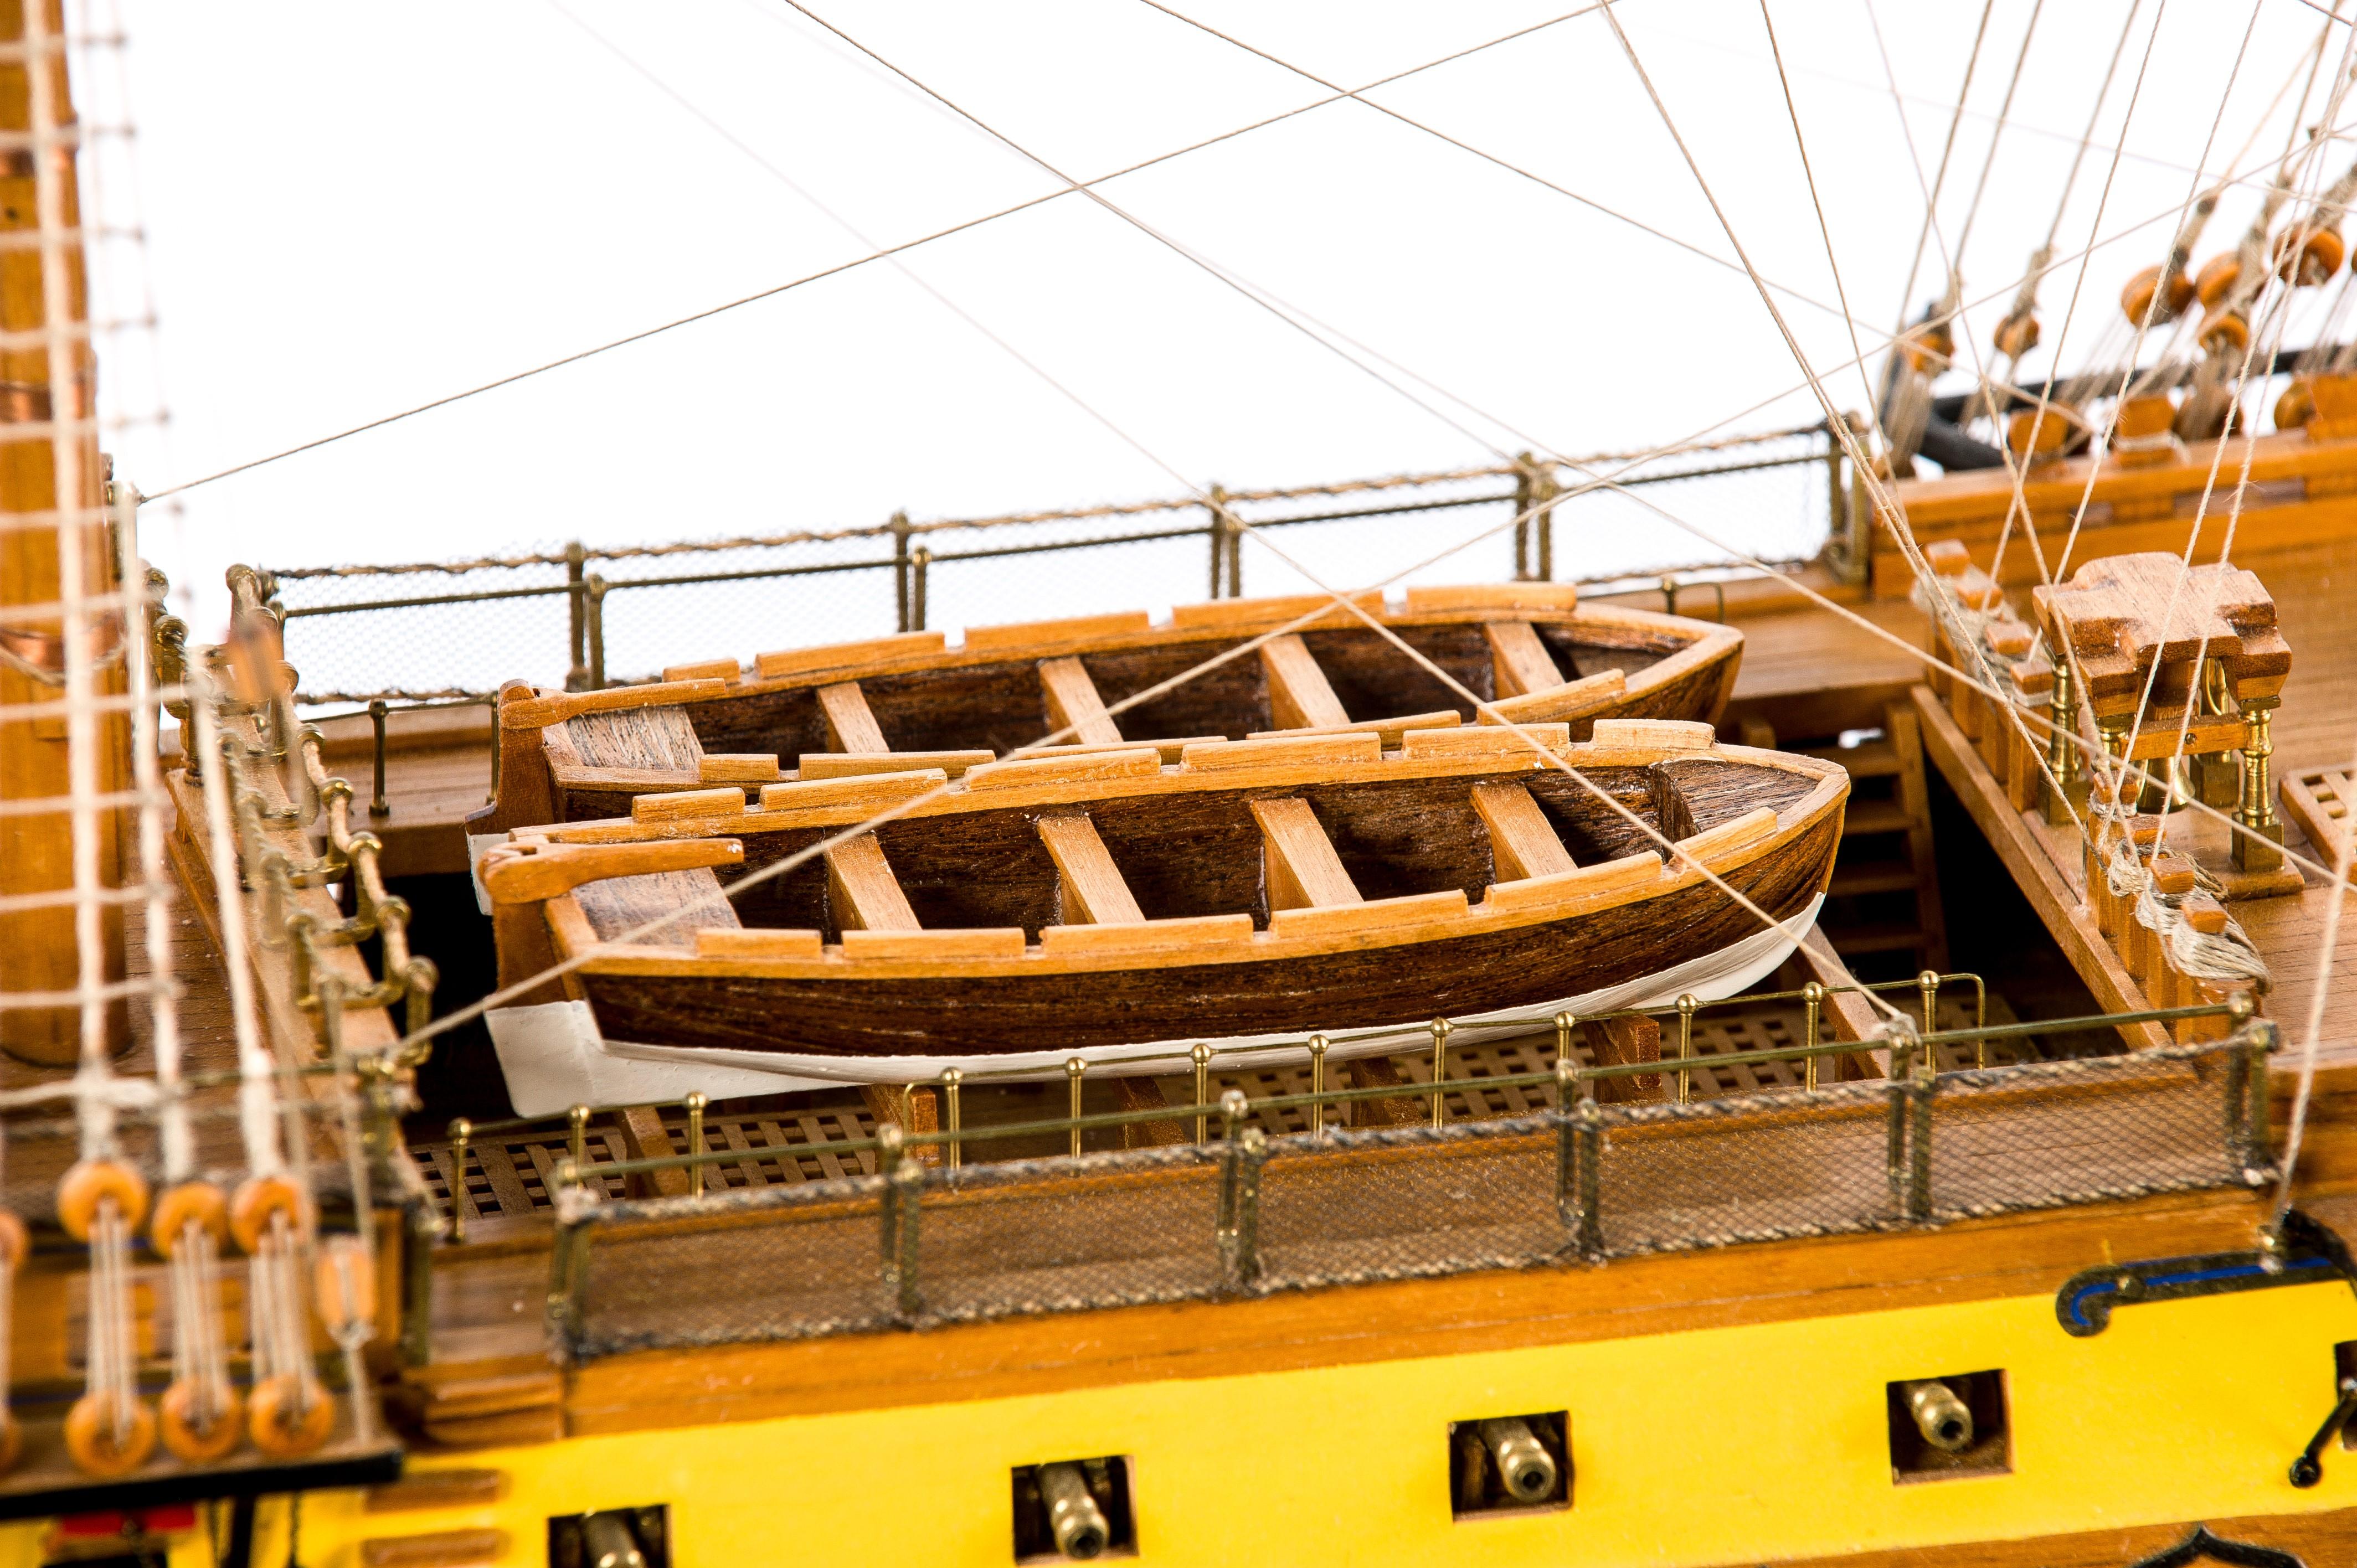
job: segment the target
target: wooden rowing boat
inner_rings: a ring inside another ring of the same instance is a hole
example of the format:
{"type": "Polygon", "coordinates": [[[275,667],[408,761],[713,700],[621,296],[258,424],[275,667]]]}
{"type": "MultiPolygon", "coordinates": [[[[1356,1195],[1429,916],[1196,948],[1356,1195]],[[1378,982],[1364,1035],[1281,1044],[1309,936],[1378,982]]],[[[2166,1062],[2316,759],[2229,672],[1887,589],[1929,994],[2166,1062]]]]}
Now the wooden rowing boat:
{"type": "Polygon", "coordinates": [[[528,830],[479,863],[500,934],[502,983],[586,955],[573,980],[607,1037],[647,1045],[823,1056],[958,1056],[1390,1024],[1553,1002],[1668,969],[1758,933],[1760,918],[1704,876],[1705,868],[1780,922],[1807,911],[1830,878],[1849,780],[1837,763],[1717,744],[1706,724],[1601,720],[1588,743],[1569,743],[1563,723],[1531,726],[1577,775],[1542,758],[1516,732],[1491,727],[1409,730],[1393,750],[1374,733],[1190,745],[1170,764],[1152,746],[974,766],[953,782],[942,768],[769,785],[753,809],[731,788],[638,798],[632,818],[528,830]],[[817,850],[731,903],[719,880],[817,850]],[[827,841],[897,805],[902,814],[837,843],[827,841]],[[1648,827],[1678,844],[1667,865],[1648,827]],[[633,934],[651,918],[681,917],[661,931],[633,934]]]}
{"type": "MultiPolygon", "coordinates": [[[[749,671],[730,659],[668,667],[661,682],[574,693],[539,692],[515,682],[501,692],[499,798],[469,822],[476,837],[534,824],[628,813],[633,796],[722,783],[750,785],[935,766],[953,775],[1061,731],[1065,746],[1157,745],[1170,761],[1187,741],[1372,728],[1395,746],[1403,731],[1475,723],[1476,709],[1360,618],[1322,596],[1215,601],[1177,608],[1165,625],[1141,612],[969,629],[954,650],[938,630],[758,656],[749,671]],[[1126,703],[1232,648],[1267,639],[1164,693],[1126,703]]],[[[1410,587],[1400,608],[1386,608],[1379,593],[1358,601],[1379,622],[1514,722],[1562,722],[1580,740],[1598,718],[1635,717],[1717,722],[1738,674],[1742,634],[1726,626],[1620,607],[1581,606],[1569,584],[1410,587]]]]}

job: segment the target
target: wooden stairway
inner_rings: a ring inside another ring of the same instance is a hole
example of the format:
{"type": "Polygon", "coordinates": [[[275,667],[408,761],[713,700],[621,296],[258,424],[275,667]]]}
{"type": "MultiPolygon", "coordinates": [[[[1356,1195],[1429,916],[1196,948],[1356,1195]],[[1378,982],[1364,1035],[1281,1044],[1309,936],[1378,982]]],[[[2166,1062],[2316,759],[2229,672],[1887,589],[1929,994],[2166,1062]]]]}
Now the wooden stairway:
{"type": "MultiPolygon", "coordinates": [[[[1853,794],[1846,813],[1842,844],[1818,926],[1845,957],[1909,953],[1915,970],[1947,972],[1949,961],[1929,804],[1919,717],[1901,703],[1886,708],[1882,734],[1855,746],[1781,744],[1787,749],[1841,763],[1852,776],[1853,794]]],[[[1781,744],[1770,727],[1755,719],[1743,724],[1744,744],[1773,747],[1781,744]]]]}

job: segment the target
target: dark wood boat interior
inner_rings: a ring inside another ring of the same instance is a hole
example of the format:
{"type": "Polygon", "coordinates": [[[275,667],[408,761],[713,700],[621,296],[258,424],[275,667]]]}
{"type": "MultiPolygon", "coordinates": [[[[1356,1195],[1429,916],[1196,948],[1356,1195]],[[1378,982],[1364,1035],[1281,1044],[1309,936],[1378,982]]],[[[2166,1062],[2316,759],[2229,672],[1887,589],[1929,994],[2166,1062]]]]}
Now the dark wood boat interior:
{"type": "MultiPolygon", "coordinates": [[[[837,847],[654,938],[659,945],[694,948],[694,930],[712,926],[816,930],[838,942],[845,929],[1019,929],[1035,942],[1045,927],[1250,913],[1255,929],[1267,929],[1272,908],[1459,892],[1475,903],[1493,883],[1600,864],[1661,846],[1572,776],[1521,768],[1483,775],[1223,789],[1102,800],[1066,807],[985,808],[883,822],[869,839],[881,853],[882,881],[858,875],[853,846],[837,847]],[[1095,908],[1075,908],[1093,886],[1095,908]]],[[[1583,769],[1584,777],[1663,838],[1686,840],[1765,808],[1781,811],[1809,796],[1818,780],[1785,768],[1710,757],[1583,769]]],[[[576,894],[600,940],[612,940],[641,921],[817,843],[838,829],[813,826],[748,832],[742,867],[671,872],[586,884],[576,894]]]]}

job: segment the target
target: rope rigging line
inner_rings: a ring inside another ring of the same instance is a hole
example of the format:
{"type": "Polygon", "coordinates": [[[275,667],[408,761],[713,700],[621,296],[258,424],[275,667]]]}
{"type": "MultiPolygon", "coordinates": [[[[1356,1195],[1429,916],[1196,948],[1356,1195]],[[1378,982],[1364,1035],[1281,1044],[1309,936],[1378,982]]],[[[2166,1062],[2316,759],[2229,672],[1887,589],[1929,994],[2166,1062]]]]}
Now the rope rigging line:
{"type": "MultiPolygon", "coordinates": [[[[145,499],[158,500],[526,381],[728,313],[1043,205],[1074,193],[1070,187],[1030,198],[906,241],[544,362],[321,436],[152,491],[145,499]]],[[[1195,141],[1082,182],[1082,188],[1092,188],[1319,109],[1355,95],[1421,74],[1601,9],[1605,0],[1589,4],[1388,75],[1349,92],[1340,92],[1195,141]]],[[[1701,253],[1723,265],[1732,265],[1706,252],[1701,253]]],[[[1803,301],[1822,309],[1831,309],[1815,301],[1803,301]]]]}
{"type": "Polygon", "coordinates": [[[957,113],[987,135],[1194,265],[1303,336],[1318,344],[1502,460],[1510,460],[1511,454],[1383,373],[1344,350],[1212,262],[1092,188],[1084,188],[1069,175],[848,34],[799,0],[783,0],[783,3],[957,113]]]}
{"type": "MultiPolygon", "coordinates": [[[[573,12],[560,0],[544,0],[550,7],[634,72],[869,251],[883,253],[878,242],[791,177],[770,159],[573,12]]],[[[886,258],[897,272],[1085,414],[1160,469],[1184,484],[1191,484],[1180,471],[920,274],[897,254],[886,258]]]]}
{"type": "MultiPolygon", "coordinates": [[[[1902,290],[1896,337],[1904,337],[1911,316],[1913,294],[1939,199],[1942,193],[1978,60],[1994,8],[1994,0],[1986,0],[1956,98],[1935,178],[1926,200],[1924,216],[1902,290]]],[[[1879,45],[1881,35],[1873,0],[1861,0],[1879,45]]],[[[1616,25],[1615,35],[1620,37],[1625,51],[1630,47],[1616,25]]]]}
{"type": "MultiPolygon", "coordinates": [[[[2260,247],[2245,240],[2242,263],[2244,274],[2254,274],[2250,304],[2272,292],[2271,308],[2261,317],[2259,331],[2247,331],[2229,418],[2222,426],[2162,620],[2168,628],[2191,574],[2192,562],[2229,440],[2240,424],[2244,450],[2238,481],[2230,499],[2230,511],[2218,561],[2228,564],[2255,452],[2256,421],[2244,411],[2253,365],[2263,337],[2272,343],[2266,361],[2271,365],[2290,316],[2290,304],[2298,286],[2297,273],[2280,276],[2280,269],[2265,265],[2260,247]]],[[[2338,114],[2351,85],[2350,61],[2357,57],[2357,30],[2352,30],[2325,112],[2327,122],[2338,114]]],[[[2129,736],[2127,755],[2133,755],[2163,661],[2158,659],[2147,674],[2129,736]]],[[[2190,733],[2188,728],[2200,687],[2198,680],[2189,685],[2184,713],[2167,778],[2174,779],[2190,733]]],[[[2297,177],[2314,179],[2322,174],[2322,138],[2311,137],[2301,154],[2297,177]]],[[[2191,667],[2199,672],[2207,655],[2210,630],[2206,619],[2191,667]]],[[[2295,116],[2287,141],[2296,141],[2306,107],[2304,92],[2300,113],[2295,116]]],[[[2158,859],[2169,827],[2165,817],[2150,859],[2158,859]]],[[[2227,309],[2244,299],[2244,285],[2240,279],[2227,309]]]]}
{"type": "MultiPolygon", "coordinates": [[[[1991,138],[1954,251],[1950,260],[1951,274],[1950,296],[1961,294],[1961,272],[1972,229],[1993,172],[2000,141],[2008,124],[2012,107],[2045,0],[2034,0],[2015,64],[1991,131],[1991,138]]],[[[1927,221],[1932,220],[1934,210],[1927,205],[1927,221]]]]}

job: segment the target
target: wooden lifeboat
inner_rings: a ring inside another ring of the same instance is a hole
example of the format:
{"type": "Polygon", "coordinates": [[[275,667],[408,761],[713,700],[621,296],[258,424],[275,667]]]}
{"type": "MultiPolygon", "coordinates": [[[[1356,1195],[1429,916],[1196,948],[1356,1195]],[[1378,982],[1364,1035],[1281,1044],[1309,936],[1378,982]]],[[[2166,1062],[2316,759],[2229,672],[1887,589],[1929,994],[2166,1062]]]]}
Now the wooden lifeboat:
{"type": "Polygon", "coordinates": [[[1849,781],[1837,763],[1717,743],[1706,724],[1601,720],[1588,743],[1570,743],[1564,723],[1531,726],[1579,776],[1543,762],[1514,732],[1485,726],[1408,730],[1391,749],[1376,733],[1189,745],[1173,762],[1150,746],[977,765],[952,782],[942,768],[766,786],[755,806],[735,789],[638,798],[635,818],[527,829],[479,862],[499,927],[502,985],[520,983],[560,958],[587,958],[565,981],[607,1042],[801,1058],[893,1058],[897,1076],[948,1062],[1157,1042],[1364,1027],[1561,1003],[1671,973],[1764,937],[1783,957],[1828,886],[1849,781]],[[721,883],[823,844],[820,852],[729,901],[721,883]],[[1786,928],[1777,934],[1705,876],[1705,868],[1786,928]],[[827,845],[894,803],[903,814],[827,845]],[[630,932],[670,913],[681,918],[658,932],[630,932]],[[1646,827],[1677,843],[1671,860],[1646,827]]]}
{"type": "MultiPolygon", "coordinates": [[[[627,814],[633,796],[724,783],[754,785],[939,766],[953,776],[1064,729],[1072,746],[1156,745],[1171,762],[1186,742],[1300,732],[1373,729],[1395,747],[1405,730],[1475,724],[1476,710],[1358,618],[1321,596],[1221,601],[1178,607],[1162,626],[1142,612],[968,629],[959,648],[933,631],[759,656],[749,671],[730,660],[669,667],[662,682],[576,693],[536,692],[518,682],[502,690],[499,798],[468,823],[477,839],[529,825],[627,814]],[[1235,646],[1299,621],[1299,627],[1125,710],[1119,705],[1235,646]]],[[[1642,717],[1716,723],[1734,686],[1743,639],[1727,626],[1619,607],[1582,606],[1568,584],[1409,587],[1402,607],[1386,609],[1379,594],[1360,601],[1377,619],[1514,722],[1562,722],[1580,739],[1598,718],[1642,717]]]]}

